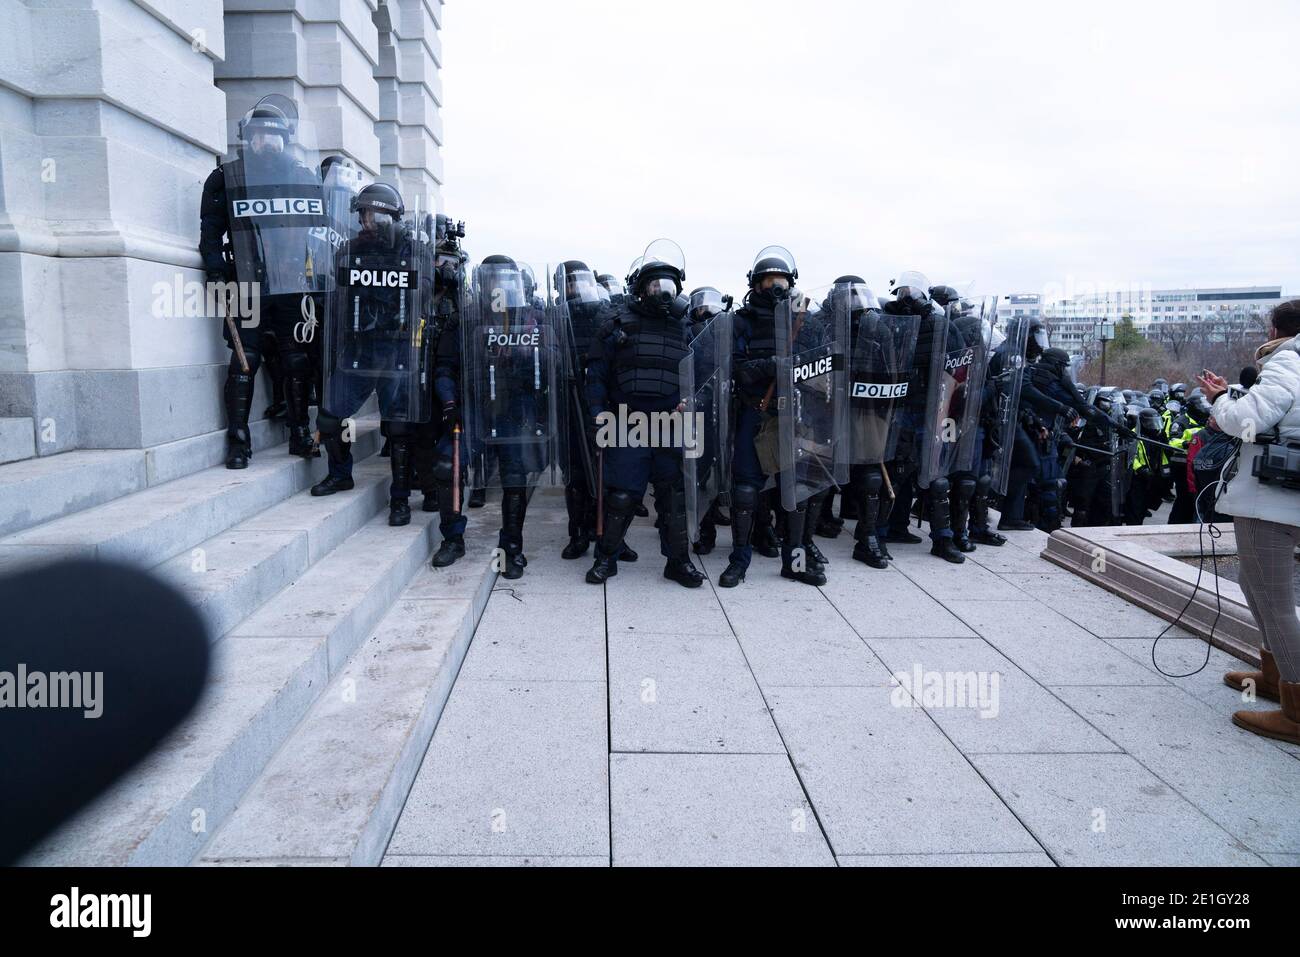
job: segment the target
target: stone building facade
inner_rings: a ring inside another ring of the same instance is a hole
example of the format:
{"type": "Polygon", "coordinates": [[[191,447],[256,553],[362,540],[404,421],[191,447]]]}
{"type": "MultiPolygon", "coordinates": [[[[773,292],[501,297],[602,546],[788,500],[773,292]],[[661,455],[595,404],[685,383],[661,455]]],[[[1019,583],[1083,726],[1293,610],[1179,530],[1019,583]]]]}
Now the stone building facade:
{"type": "Polygon", "coordinates": [[[315,127],[321,149],[346,154],[371,175],[394,183],[423,208],[441,208],[441,0],[7,0],[0,0],[0,462],[79,449],[185,449],[192,468],[215,463],[225,425],[220,393],[228,356],[217,319],[159,314],[159,285],[203,281],[198,252],[200,196],[204,179],[232,142],[238,118],[266,92],[292,96],[315,127]]]}

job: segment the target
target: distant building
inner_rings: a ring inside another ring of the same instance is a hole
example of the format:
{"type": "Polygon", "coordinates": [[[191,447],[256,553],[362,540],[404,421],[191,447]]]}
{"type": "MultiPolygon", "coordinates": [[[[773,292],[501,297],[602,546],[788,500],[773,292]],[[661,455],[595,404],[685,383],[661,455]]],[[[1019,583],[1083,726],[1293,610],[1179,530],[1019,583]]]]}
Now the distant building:
{"type": "Polygon", "coordinates": [[[1053,344],[1076,356],[1084,353],[1086,344],[1095,342],[1098,323],[1119,323],[1125,316],[1132,320],[1137,331],[1150,338],[1157,337],[1158,327],[1163,323],[1262,320],[1284,297],[1280,286],[1253,286],[1159,290],[1140,287],[1099,292],[1052,300],[1037,294],[1015,294],[1002,297],[999,307],[1000,316],[1030,316],[1043,318],[1049,327],[1053,344]]]}

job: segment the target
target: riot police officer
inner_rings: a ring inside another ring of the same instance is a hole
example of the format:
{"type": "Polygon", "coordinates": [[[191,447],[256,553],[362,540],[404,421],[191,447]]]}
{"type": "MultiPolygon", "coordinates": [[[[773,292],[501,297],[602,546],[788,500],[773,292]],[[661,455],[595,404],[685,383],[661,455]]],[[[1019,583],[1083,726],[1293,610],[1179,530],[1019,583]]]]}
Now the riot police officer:
{"type": "Polygon", "coordinates": [[[303,321],[305,304],[332,270],[327,249],[315,236],[327,222],[320,173],[308,148],[297,139],[307,128],[299,119],[296,105],[290,99],[273,94],[260,100],[238,125],[239,148],[207,177],[202,193],[200,252],[209,283],[237,282],[252,293],[258,309],[257,324],[228,321],[223,334],[233,352],[224,388],[228,444],[227,469],[246,469],[252,453],[249,420],[255,381],[267,335],[273,336],[283,373],[290,454],[309,458],[318,456],[309,427],[310,358],[294,334],[294,327],[303,321]]]}
{"type": "Polygon", "coordinates": [[[605,494],[602,532],[596,545],[594,562],[585,579],[591,584],[602,584],[617,574],[625,535],[648,484],[653,486],[662,555],[667,559],[662,576],[687,588],[699,588],[704,578],[691,563],[687,524],[682,447],[618,441],[616,424],[634,415],[649,416],[680,412],[683,400],[678,370],[688,351],[687,334],[673,308],[685,281],[685,260],[676,244],[663,239],[651,245],[629,275],[630,298],[612,307],[592,346],[586,376],[589,428],[603,462],[605,494]]]}
{"type": "Polygon", "coordinates": [[[590,444],[586,426],[588,418],[585,381],[587,358],[596,333],[607,318],[612,299],[585,262],[570,259],[555,270],[555,287],[561,302],[567,351],[565,373],[565,416],[569,424],[568,453],[564,471],[569,541],[560,554],[567,560],[576,560],[587,553],[596,532],[596,471],[594,467],[595,450],[590,444]]]}
{"type": "MultiPolygon", "coordinates": [[[[792,257],[783,247],[768,247],[759,252],[748,275],[749,291],[735,317],[735,346],[733,366],[737,407],[732,458],[732,549],[727,567],[718,578],[719,587],[735,587],[744,581],[754,550],[752,538],[765,482],[780,471],[779,457],[772,452],[778,430],[778,403],[774,401],[777,370],[777,307],[790,297],[799,273],[792,257]]],[[[808,552],[801,568],[794,561],[795,550],[805,546],[806,501],[793,511],[784,509],[785,527],[780,547],[783,577],[813,585],[825,584],[824,567],[808,552]]]]}
{"type": "Polygon", "coordinates": [[[328,475],[311,489],[312,496],[327,496],[353,489],[353,460],[348,423],[372,392],[377,394],[382,419],[389,437],[391,478],[389,525],[404,526],[411,522],[409,499],[413,480],[416,432],[431,416],[430,347],[439,337],[435,313],[433,246],[417,218],[405,223],[406,206],[398,190],[388,183],[372,183],[360,191],[351,204],[357,222],[339,255],[341,281],[327,331],[325,382],[316,424],[329,461],[328,475]]]}

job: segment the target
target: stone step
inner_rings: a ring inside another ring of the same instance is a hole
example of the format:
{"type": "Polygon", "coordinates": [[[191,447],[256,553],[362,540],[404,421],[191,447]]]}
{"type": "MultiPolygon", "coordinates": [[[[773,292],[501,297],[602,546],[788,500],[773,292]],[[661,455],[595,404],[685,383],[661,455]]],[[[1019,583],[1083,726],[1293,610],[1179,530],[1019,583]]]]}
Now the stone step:
{"type": "MultiPolygon", "coordinates": [[[[78,450],[0,466],[0,536],[11,534],[109,502],[120,497],[224,463],[225,431],[141,450],[78,450]]],[[[255,456],[263,451],[274,457],[275,447],[286,443],[287,433],[281,424],[264,420],[253,423],[250,428],[255,456]]]]}
{"type": "Polygon", "coordinates": [[[34,424],[32,418],[0,418],[0,465],[33,458],[36,454],[34,424]]]}
{"type": "Polygon", "coordinates": [[[363,526],[214,645],[212,673],[205,694],[194,714],[133,772],[29,855],[27,863],[42,865],[182,865],[192,861],[335,676],[390,608],[431,553],[430,514],[416,511],[409,527],[388,528],[386,511],[363,526]]]}
{"type": "Polygon", "coordinates": [[[158,566],[155,571],[185,591],[207,621],[213,641],[223,635],[368,522],[387,504],[391,472],[388,460],[374,456],[354,468],[355,490],[324,498],[313,498],[307,489],[158,566]]]}
{"type": "MultiPolygon", "coordinates": [[[[0,539],[0,571],[24,564],[68,556],[90,557],[131,561],[150,568],[187,550],[313,484],[327,472],[325,457],[309,460],[289,456],[284,446],[255,456],[246,470],[234,471],[218,466],[163,484],[134,492],[0,539]]],[[[360,459],[373,454],[379,447],[378,421],[359,419],[354,454],[360,459]]]]}
{"type": "Polygon", "coordinates": [[[206,865],[330,863],[343,865],[378,866],[448,697],[497,575],[489,567],[496,534],[480,528],[466,534],[467,556],[452,569],[423,568],[357,652],[339,672],[203,852],[199,861],[206,865]]]}

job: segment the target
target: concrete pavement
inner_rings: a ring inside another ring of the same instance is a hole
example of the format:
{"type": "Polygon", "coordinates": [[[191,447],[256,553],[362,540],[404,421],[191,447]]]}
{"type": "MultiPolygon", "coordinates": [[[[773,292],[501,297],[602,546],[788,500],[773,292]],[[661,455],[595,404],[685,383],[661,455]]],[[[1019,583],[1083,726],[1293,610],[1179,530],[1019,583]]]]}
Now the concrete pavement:
{"type": "MultiPolygon", "coordinates": [[[[961,567],[928,556],[926,546],[891,546],[895,567],[880,572],[851,561],[852,537],[817,541],[830,558],[828,585],[818,590],[779,578],[779,562],[756,557],[747,582],[731,592],[712,584],[726,562],[728,532],[720,528],[720,548],[702,560],[711,582],[692,592],[664,580],[652,519],[636,521],[629,540],[642,556],[602,588],[581,581],[590,560],[563,562],[564,515],[554,497],[537,496],[524,531],[529,567],[521,582],[498,581],[384,857],[384,864],[689,865],[1265,865],[1293,863],[1300,852],[1300,749],[1257,738],[1230,725],[1230,713],[1246,705],[1219,678],[1235,661],[1214,649],[1207,668],[1193,677],[1170,679],[1153,667],[1150,645],[1165,623],[1038,557],[1047,536],[1020,532],[1002,549],[982,547],[961,567]]],[[[1175,632],[1156,649],[1164,672],[1191,673],[1205,660],[1206,644],[1175,632]]],[[[491,509],[471,514],[471,521],[491,520],[491,509]]]]}

